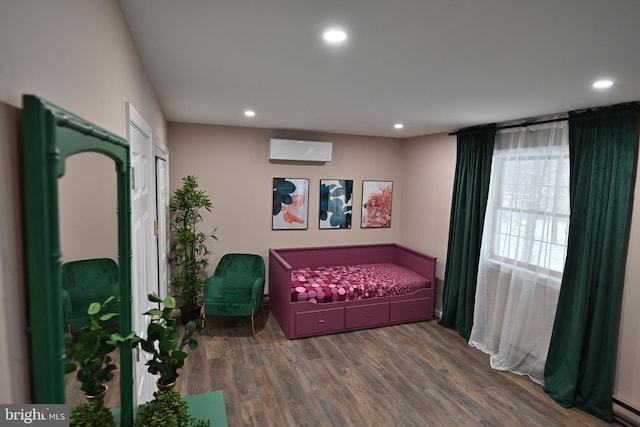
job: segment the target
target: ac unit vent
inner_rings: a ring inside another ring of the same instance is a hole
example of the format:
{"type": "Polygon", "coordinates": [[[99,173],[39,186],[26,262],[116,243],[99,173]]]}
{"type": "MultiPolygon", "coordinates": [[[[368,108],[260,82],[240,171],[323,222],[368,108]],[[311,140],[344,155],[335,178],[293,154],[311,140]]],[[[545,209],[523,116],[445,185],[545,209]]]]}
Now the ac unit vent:
{"type": "Polygon", "coordinates": [[[275,139],[270,139],[270,147],[269,160],[276,160],[297,161],[320,162],[327,162],[332,160],[332,142],[327,142],[309,141],[297,140],[275,139]]]}

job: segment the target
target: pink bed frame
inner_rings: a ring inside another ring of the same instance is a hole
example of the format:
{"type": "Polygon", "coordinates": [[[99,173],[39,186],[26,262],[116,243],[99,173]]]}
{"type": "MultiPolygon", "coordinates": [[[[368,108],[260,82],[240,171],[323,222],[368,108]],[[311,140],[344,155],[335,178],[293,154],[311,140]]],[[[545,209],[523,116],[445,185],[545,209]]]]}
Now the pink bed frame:
{"type": "Polygon", "coordinates": [[[327,334],[432,319],[434,310],[436,258],[396,244],[362,245],[276,249],[269,249],[269,302],[270,310],[278,321],[288,339],[327,334]],[[298,268],[309,267],[379,263],[394,263],[409,269],[429,279],[431,286],[406,295],[383,297],[351,301],[339,301],[322,304],[291,301],[291,271],[298,268]]]}

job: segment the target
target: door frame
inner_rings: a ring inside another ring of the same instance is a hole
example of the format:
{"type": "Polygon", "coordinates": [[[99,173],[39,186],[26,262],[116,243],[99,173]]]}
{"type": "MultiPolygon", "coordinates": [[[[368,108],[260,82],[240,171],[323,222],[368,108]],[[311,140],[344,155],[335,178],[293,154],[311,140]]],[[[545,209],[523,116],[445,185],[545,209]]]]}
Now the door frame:
{"type": "Polygon", "coordinates": [[[154,137],[154,161],[155,181],[156,189],[155,193],[156,199],[156,230],[157,234],[156,239],[156,256],[157,272],[158,281],[157,281],[159,296],[163,299],[172,294],[170,286],[170,278],[171,272],[169,260],[170,240],[169,207],[167,202],[166,213],[162,214],[163,206],[161,206],[163,196],[166,197],[168,203],[170,198],[169,181],[169,156],[168,149],[158,138],[154,137]],[[158,161],[165,161],[166,177],[164,185],[165,193],[161,194],[162,188],[159,184],[158,165],[158,161]],[[165,264],[161,266],[162,258],[159,253],[162,249],[161,241],[165,241],[166,259],[165,264]],[[162,268],[166,268],[167,280],[165,284],[160,283],[162,276],[162,268]],[[164,216],[166,224],[160,219],[164,216]]]}
{"type": "MultiPolygon", "coordinates": [[[[132,287],[145,286],[144,292],[140,293],[140,289],[131,292],[131,305],[133,314],[132,325],[135,332],[139,334],[143,328],[146,333],[147,316],[141,315],[147,310],[148,302],[145,297],[141,302],[136,295],[144,295],[157,290],[157,268],[156,253],[152,250],[148,251],[145,266],[148,279],[145,283],[136,283],[135,279],[138,272],[134,270],[141,267],[138,259],[146,260],[144,255],[136,254],[134,213],[136,205],[134,195],[137,183],[142,177],[147,184],[154,186],[146,191],[152,195],[147,197],[146,210],[154,213],[153,218],[155,218],[155,173],[151,173],[155,168],[154,142],[151,128],[131,103],[127,102],[125,106],[126,122],[126,136],[130,146],[131,154],[131,215],[132,261],[131,275],[132,287]],[[146,164],[135,169],[132,142],[133,131],[137,131],[144,135],[145,139],[149,144],[146,164]],[[144,174],[136,177],[136,174],[144,174]]],[[[134,411],[141,404],[153,399],[155,380],[154,376],[147,372],[143,353],[137,346],[134,351],[133,363],[134,411]]],[[[155,247],[155,240],[152,220],[145,232],[147,236],[147,248],[155,247]]]]}

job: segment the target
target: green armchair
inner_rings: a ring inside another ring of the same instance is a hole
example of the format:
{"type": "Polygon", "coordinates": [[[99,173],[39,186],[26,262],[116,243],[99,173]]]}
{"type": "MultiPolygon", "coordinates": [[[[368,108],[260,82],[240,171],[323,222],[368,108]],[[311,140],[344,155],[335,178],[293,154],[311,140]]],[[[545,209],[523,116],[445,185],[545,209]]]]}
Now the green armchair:
{"type": "MultiPolygon", "coordinates": [[[[78,332],[86,325],[90,323],[91,318],[88,314],[89,305],[94,302],[103,302],[112,295],[119,296],[119,278],[118,267],[114,260],[107,258],[98,258],[67,262],[62,265],[62,298],[64,321],[68,332],[78,332]]],[[[118,311],[120,305],[116,304],[102,309],[101,313],[105,314],[118,311]]],[[[114,316],[105,326],[118,325],[118,318],[114,316]]]]}
{"type": "Polygon", "coordinates": [[[252,334],[255,337],[255,327],[254,316],[259,310],[262,305],[265,280],[265,265],[264,260],[260,255],[231,253],[223,256],[216,268],[213,276],[207,278],[204,284],[204,302],[205,314],[220,316],[251,316],[252,334]]]}

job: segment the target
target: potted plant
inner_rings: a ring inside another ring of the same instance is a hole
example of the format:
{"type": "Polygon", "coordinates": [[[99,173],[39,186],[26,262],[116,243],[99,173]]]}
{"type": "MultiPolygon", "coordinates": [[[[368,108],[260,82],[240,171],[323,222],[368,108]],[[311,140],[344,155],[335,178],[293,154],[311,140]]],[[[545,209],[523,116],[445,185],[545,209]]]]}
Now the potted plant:
{"type": "Polygon", "coordinates": [[[141,408],[135,420],[134,427],[177,427],[181,426],[200,427],[205,427],[210,425],[210,421],[196,419],[190,415],[189,409],[187,403],[180,394],[172,390],[160,390],[154,393],[154,399],[141,408]]]}
{"type": "Polygon", "coordinates": [[[111,411],[103,405],[102,400],[96,400],[86,403],[82,403],[71,410],[69,419],[71,427],[92,427],[96,426],[107,427],[115,427],[116,423],[115,419],[111,411]]]}
{"type": "MultiPolygon", "coordinates": [[[[113,313],[100,314],[102,307],[117,303],[117,296],[110,296],[102,305],[97,302],[91,303],[88,309],[88,313],[91,317],[90,324],[83,327],[79,333],[76,342],[71,345],[70,361],[66,365],[66,374],[77,371],[77,380],[81,382],[81,389],[89,399],[103,397],[107,390],[106,382],[110,381],[113,377],[113,372],[117,367],[113,364],[110,354],[120,345],[111,338],[112,332],[105,328],[103,324],[119,314],[113,313]]],[[[67,341],[71,342],[71,334],[66,334],[67,341]]]]}
{"type": "Polygon", "coordinates": [[[192,350],[197,348],[198,344],[193,335],[199,328],[202,322],[201,318],[188,322],[182,331],[179,330],[174,317],[174,309],[177,305],[174,296],[163,299],[154,293],[147,295],[150,301],[160,306],[149,310],[143,314],[150,316],[151,320],[147,327],[147,338],[139,338],[139,343],[143,351],[149,354],[150,358],[146,363],[148,372],[154,375],[160,374],[157,384],[159,388],[173,387],[179,375],[178,370],[183,367],[187,354],[185,350],[187,346],[192,350]]]}
{"type": "Polygon", "coordinates": [[[197,225],[202,219],[201,211],[204,209],[210,213],[213,207],[208,194],[199,188],[196,176],[191,175],[182,178],[182,187],[176,190],[170,202],[171,219],[170,224],[171,235],[170,258],[172,269],[171,283],[181,297],[181,314],[184,323],[199,317],[201,309],[201,292],[204,281],[203,274],[208,262],[209,251],[206,242],[208,237],[216,239],[215,233],[216,229],[209,235],[197,230],[197,225]]]}

